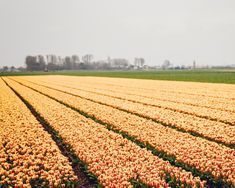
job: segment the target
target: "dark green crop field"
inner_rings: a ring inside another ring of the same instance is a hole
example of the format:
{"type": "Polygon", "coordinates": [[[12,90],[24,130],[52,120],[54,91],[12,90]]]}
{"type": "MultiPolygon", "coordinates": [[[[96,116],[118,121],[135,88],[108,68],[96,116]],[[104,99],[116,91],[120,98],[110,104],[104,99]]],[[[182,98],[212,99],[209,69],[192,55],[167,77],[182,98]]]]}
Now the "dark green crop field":
{"type": "Polygon", "coordinates": [[[231,69],[229,70],[176,70],[169,70],[165,71],[161,70],[157,71],[71,71],[49,72],[34,72],[14,73],[10,73],[0,74],[0,76],[13,76],[34,75],[59,75],[82,76],[87,76],[106,77],[129,78],[142,79],[163,80],[186,81],[198,82],[221,83],[235,84],[235,69],[231,69]]]}

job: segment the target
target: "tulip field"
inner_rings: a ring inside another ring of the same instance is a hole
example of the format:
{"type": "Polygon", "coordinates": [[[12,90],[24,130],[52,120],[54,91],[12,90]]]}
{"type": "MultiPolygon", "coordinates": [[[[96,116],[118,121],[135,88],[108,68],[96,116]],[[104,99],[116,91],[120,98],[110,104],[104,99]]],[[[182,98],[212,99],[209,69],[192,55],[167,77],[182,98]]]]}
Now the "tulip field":
{"type": "Polygon", "coordinates": [[[11,76],[1,77],[0,84],[0,188],[5,187],[107,187],[111,188],[136,187],[235,187],[235,84],[200,83],[116,78],[77,76],[47,75],[45,76],[11,76]]]}

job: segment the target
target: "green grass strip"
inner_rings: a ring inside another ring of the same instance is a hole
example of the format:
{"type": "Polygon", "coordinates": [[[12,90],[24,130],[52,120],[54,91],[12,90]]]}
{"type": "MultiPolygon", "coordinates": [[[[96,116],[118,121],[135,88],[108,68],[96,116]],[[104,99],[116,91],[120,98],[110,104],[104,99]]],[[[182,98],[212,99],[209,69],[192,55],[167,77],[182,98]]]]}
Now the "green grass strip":
{"type": "Polygon", "coordinates": [[[88,71],[84,70],[76,71],[63,71],[45,72],[41,71],[30,72],[8,73],[0,73],[0,76],[25,76],[30,75],[28,76],[37,75],[56,75],[79,76],[91,76],[100,77],[123,78],[141,79],[160,80],[183,81],[197,82],[218,83],[235,84],[235,69],[209,69],[187,70],[141,70],[138,71],[134,70],[128,70],[122,71],[124,70],[110,71],[93,71],[95,70],[88,71]]]}

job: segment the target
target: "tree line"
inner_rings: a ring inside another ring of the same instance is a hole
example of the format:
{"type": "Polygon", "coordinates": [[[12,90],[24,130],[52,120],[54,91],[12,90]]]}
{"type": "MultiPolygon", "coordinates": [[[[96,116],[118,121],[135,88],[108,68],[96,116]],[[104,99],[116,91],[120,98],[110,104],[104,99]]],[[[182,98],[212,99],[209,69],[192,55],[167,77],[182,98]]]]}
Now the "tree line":
{"type": "Polygon", "coordinates": [[[80,59],[78,55],[67,56],[63,58],[59,56],[53,55],[45,55],[47,56],[38,55],[34,56],[30,55],[26,56],[25,60],[26,68],[27,71],[48,71],[69,70],[104,70],[123,69],[130,69],[136,66],[143,67],[144,63],[145,62],[143,58],[135,58],[134,63],[134,65],[131,65],[127,59],[123,58],[111,58],[109,57],[105,60],[93,61],[94,58],[92,54],[86,54],[80,59]]]}
{"type": "Polygon", "coordinates": [[[95,61],[94,58],[95,57],[91,54],[86,54],[80,58],[78,55],[67,56],[63,57],[54,55],[45,55],[47,56],[39,55],[29,55],[25,57],[25,67],[17,67],[17,68],[13,66],[10,67],[6,66],[0,67],[0,72],[14,72],[35,71],[49,71],[72,70],[122,70],[137,69],[141,69],[146,68],[145,63],[145,59],[141,57],[135,57],[133,62],[131,65],[127,59],[123,58],[112,58],[108,57],[108,59],[95,61]]]}

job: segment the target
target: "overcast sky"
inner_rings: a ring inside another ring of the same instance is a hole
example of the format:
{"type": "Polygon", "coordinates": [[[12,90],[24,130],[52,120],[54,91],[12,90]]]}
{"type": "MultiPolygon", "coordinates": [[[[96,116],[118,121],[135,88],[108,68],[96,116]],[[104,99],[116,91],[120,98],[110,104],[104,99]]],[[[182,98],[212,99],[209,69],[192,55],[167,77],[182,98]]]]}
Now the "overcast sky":
{"type": "Polygon", "coordinates": [[[193,60],[196,60],[197,64],[219,65],[235,63],[235,0],[0,0],[0,66],[7,65],[19,66],[24,65],[24,60],[26,55],[49,54],[54,54],[63,56],[68,55],[77,54],[81,56],[87,53],[94,54],[95,60],[106,59],[108,55],[112,58],[119,57],[127,58],[131,63],[135,57],[144,57],[148,65],[161,65],[165,59],[169,59],[174,65],[183,64],[187,65],[192,64],[193,60]]]}

